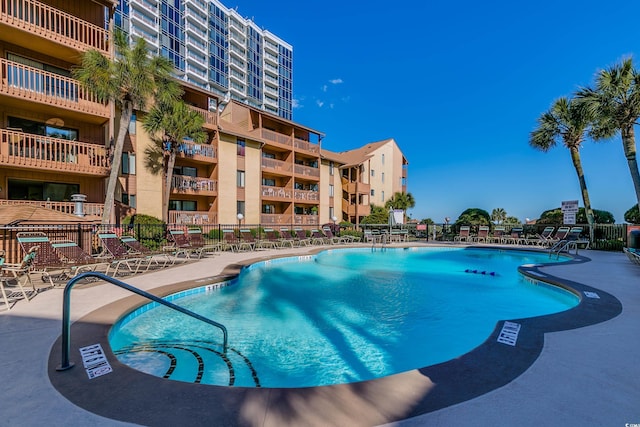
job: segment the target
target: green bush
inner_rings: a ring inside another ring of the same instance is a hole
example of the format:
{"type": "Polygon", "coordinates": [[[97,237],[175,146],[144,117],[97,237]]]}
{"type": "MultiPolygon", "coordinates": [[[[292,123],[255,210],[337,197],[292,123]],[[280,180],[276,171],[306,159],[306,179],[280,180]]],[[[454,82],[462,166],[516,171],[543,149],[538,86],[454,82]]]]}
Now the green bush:
{"type": "Polygon", "coordinates": [[[149,215],[139,214],[125,217],[122,222],[122,228],[124,233],[132,233],[139,241],[150,249],[155,250],[167,244],[165,237],[166,224],[159,219],[149,215]]]}
{"type": "Polygon", "coordinates": [[[361,239],[362,239],[364,233],[359,231],[353,230],[343,230],[340,232],[340,236],[346,236],[348,235],[357,237],[361,239]]]}

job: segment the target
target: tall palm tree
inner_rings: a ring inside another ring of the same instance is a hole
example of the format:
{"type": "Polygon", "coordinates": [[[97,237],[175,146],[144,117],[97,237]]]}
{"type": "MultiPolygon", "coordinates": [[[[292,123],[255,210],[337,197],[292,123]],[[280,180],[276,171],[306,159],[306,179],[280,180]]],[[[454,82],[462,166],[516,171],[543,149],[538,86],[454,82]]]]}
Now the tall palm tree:
{"type": "Polygon", "coordinates": [[[496,224],[500,224],[505,221],[507,217],[507,213],[505,209],[503,208],[494,208],[491,214],[491,220],[495,222],[496,224]]]}
{"type": "Polygon", "coordinates": [[[579,150],[593,123],[594,116],[589,109],[573,100],[563,97],[556,100],[547,112],[543,113],[538,119],[538,127],[531,132],[529,141],[531,146],[542,151],[546,152],[555,146],[561,141],[565,147],[569,149],[572,161],[577,174],[584,204],[588,223],[593,234],[594,215],[592,211],[587,187],[581,162],[579,150]]]}
{"type": "Polygon", "coordinates": [[[633,65],[632,59],[628,58],[608,69],[602,70],[597,74],[594,87],[581,88],[576,94],[576,99],[587,107],[595,116],[597,120],[592,132],[594,140],[610,138],[620,131],[624,151],[636,193],[637,201],[640,207],[640,174],[636,157],[636,146],[634,128],[640,116],[640,75],[633,65]]]}
{"type": "Polygon", "coordinates": [[[83,53],[81,65],[73,71],[74,77],[79,80],[83,88],[95,94],[101,102],[112,101],[120,111],[119,127],[115,143],[111,165],[111,171],[106,190],[105,201],[102,223],[107,224],[112,221],[112,213],[125,138],[134,110],[143,110],[149,98],[153,95],[158,82],[162,80],[168,81],[174,68],[172,62],[166,58],[157,56],[150,56],[144,39],[139,37],[133,47],[129,46],[126,35],[120,31],[116,31],[113,38],[115,49],[115,57],[111,59],[106,57],[96,50],[90,50],[83,53]]]}
{"type": "Polygon", "coordinates": [[[143,126],[146,131],[155,135],[162,133],[162,137],[154,137],[156,142],[162,146],[163,158],[163,169],[165,181],[162,203],[162,218],[164,222],[168,222],[169,202],[173,177],[173,171],[177,154],[179,147],[186,138],[190,138],[194,143],[201,143],[206,141],[207,135],[202,129],[204,118],[196,112],[192,110],[182,101],[174,101],[168,100],[168,102],[157,102],[144,119],[143,126]]]}

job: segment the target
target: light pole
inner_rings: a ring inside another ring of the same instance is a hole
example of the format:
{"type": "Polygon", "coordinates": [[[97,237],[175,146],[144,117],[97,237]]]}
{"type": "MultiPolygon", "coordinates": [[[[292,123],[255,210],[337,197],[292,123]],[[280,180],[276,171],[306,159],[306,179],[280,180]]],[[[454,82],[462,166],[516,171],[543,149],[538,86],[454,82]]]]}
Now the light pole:
{"type": "Polygon", "coordinates": [[[332,231],[337,235],[339,231],[337,228],[336,224],[337,220],[337,218],[335,215],[331,217],[331,219],[333,222],[333,224],[334,226],[332,231]]]}
{"type": "Polygon", "coordinates": [[[241,225],[241,223],[244,217],[242,213],[238,213],[237,215],[238,223],[238,228],[240,231],[241,225]]]}

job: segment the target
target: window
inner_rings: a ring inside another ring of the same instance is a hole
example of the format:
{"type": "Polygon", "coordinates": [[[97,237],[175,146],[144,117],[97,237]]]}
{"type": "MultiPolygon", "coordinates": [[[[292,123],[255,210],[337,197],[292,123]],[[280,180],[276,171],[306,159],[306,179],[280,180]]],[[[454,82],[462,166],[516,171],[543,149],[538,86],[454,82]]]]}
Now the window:
{"type": "Polygon", "coordinates": [[[237,213],[245,215],[245,202],[243,201],[237,201],[237,213]]]}
{"type": "Polygon", "coordinates": [[[329,208],[329,217],[333,222],[333,218],[335,215],[334,211],[334,207],[332,206],[330,207],[329,208]]]}
{"type": "Polygon", "coordinates": [[[197,177],[197,169],[193,167],[183,166],[179,167],[174,167],[173,171],[174,175],[178,175],[192,177],[197,177]]]}
{"type": "Polygon", "coordinates": [[[375,170],[373,169],[371,169],[371,177],[374,177],[375,175],[375,170]]]}
{"type": "Polygon", "coordinates": [[[372,188],[370,192],[371,196],[375,196],[375,190],[373,189],[372,188]]]}
{"type": "Polygon", "coordinates": [[[330,176],[333,176],[334,174],[334,162],[331,161],[329,164],[329,172],[330,176]]]}
{"type": "Polygon", "coordinates": [[[129,206],[133,208],[136,208],[136,197],[137,196],[126,193],[122,193],[122,203],[129,206]]]}
{"type": "Polygon", "coordinates": [[[275,205],[263,205],[262,208],[262,213],[265,214],[274,214],[275,212],[275,205]]]}
{"type": "Polygon", "coordinates": [[[265,186],[276,186],[275,179],[262,178],[262,185],[265,186]]]}
{"type": "Polygon", "coordinates": [[[383,153],[381,156],[381,161],[384,166],[385,160],[385,156],[383,153]]]}
{"type": "Polygon", "coordinates": [[[263,158],[267,158],[274,159],[276,158],[275,154],[264,152],[263,151],[262,156],[263,158]]]}
{"type": "Polygon", "coordinates": [[[170,200],[169,205],[169,210],[190,211],[196,211],[197,207],[196,201],[180,200],[170,200]]]}
{"type": "Polygon", "coordinates": [[[63,139],[73,141],[78,140],[79,131],[76,129],[68,128],[60,126],[50,125],[44,123],[31,120],[8,116],[8,127],[21,130],[26,133],[46,136],[54,138],[63,139]]]}
{"type": "Polygon", "coordinates": [[[134,112],[131,117],[131,119],[128,130],[130,135],[135,135],[136,133],[136,122],[137,120],[136,115],[134,112]]]}
{"type": "Polygon", "coordinates": [[[385,174],[383,171],[381,174],[381,180],[383,184],[385,180],[385,174]]]}
{"type": "Polygon", "coordinates": [[[334,197],[334,186],[335,185],[331,184],[329,186],[329,197],[334,197]]]}
{"type": "Polygon", "coordinates": [[[245,156],[245,149],[246,143],[244,139],[237,139],[237,155],[240,156],[245,156]]]}
{"type": "Polygon", "coordinates": [[[59,201],[71,201],[71,195],[76,194],[80,192],[79,184],[73,184],[54,182],[43,182],[33,181],[8,179],[8,199],[12,200],[59,201]]]}
{"type": "Polygon", "coordinates": [[[237,171],[237,187],[242,188],[246,187],[245,186],[245,172],[243,171],[237,171]]]}
{"type": "Polygon", "coordinates": [[[123,175],[125,174],[136,175],[135,158],[135,153],[124,152],[122,155],[121,171],[123,175]]]}
{"type": "Polygon", "coordinates": [[[384,191],[381,191],[381,201],[385,202],[384,201],[385,199],[384,196],[384,191]]]}

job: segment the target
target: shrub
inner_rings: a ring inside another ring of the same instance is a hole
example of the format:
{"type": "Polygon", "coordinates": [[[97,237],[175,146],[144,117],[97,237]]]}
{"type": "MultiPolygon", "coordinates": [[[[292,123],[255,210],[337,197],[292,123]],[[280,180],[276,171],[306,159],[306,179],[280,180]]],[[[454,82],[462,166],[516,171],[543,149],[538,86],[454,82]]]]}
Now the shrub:
{"type": "Polygon", "coordinates": [[[136,214],[134,215],[125,217],[122,222],[122,227],[126,232],[133,233],[138,240],[143,244],[153,250],[157,249],[166,244],[165,233],[166,225],[159,219],[149,215],[136,214]]]}

